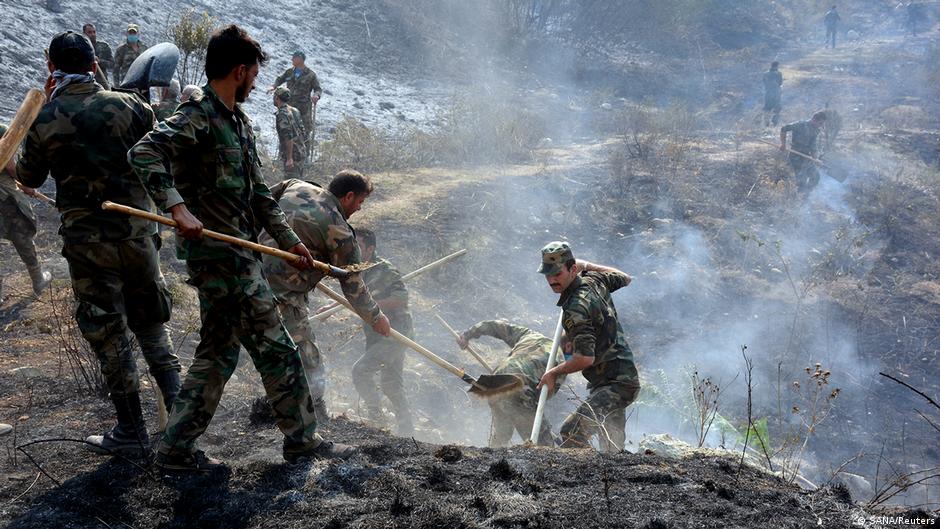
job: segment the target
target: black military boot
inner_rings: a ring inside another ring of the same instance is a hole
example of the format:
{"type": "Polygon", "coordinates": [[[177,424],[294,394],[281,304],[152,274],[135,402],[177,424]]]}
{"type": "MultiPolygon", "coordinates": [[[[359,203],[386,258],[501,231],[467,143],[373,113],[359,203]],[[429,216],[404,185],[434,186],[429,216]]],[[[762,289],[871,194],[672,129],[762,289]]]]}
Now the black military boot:
{"type": "Polygon", "coordinates": [[[28,270],[31,280],[34,293],[38,295],[42,293],[52,280],[52,276],[50,272],[43,270],[41,266],[37,266],[28,270]]]}
{"type": "Polygon", "coordinates": [[[111,399],[115,407],[117,418],[117,424],[108,432],[102,435],[93,435],[86,438],[86,447],[93,452],[101,454],[120,454],[128,457],[141,458],[148,457],[150,450],[150,443],[142,413],[139,393],[138,392],[117,395],[112,394],[111,399]]]}
{"type": "Polygon", "coordinates": [[[316,420],[319,425],[323,425],[329,423],[331,419],[324,398],[320,397],[314,399],[314,409],[316,420]]]}
{"type": "Polygon", "coordinates": [[[169,414],[173,403],[181,388],[180,373],[175,370],[167,370],[152,375],[161,392],[166,409],[169,414]]]}

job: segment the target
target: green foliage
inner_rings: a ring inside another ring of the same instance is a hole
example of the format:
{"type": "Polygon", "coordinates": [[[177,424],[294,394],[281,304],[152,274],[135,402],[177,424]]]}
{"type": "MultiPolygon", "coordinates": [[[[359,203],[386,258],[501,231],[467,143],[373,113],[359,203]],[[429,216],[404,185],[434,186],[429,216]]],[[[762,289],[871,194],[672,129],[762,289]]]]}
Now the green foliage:
{"type": "Polygon", "coordinates": [[[767,454],[773,454],[773,448],[771,443],[767,416],[755,421],[747,427],[745,435],[748,440],[748,445],[753,447],[760,452],[767,454]]]}
{"type": "Polygon", "coordinates": [[[168,25],[167,36],[180,50],[180,62],[177,69],[181,84],[199,84],[204,74],[204,62],[208,42],[217,22],[208,12],[197,13],[195,7],[184,12],[177,22],[168,25]]]}

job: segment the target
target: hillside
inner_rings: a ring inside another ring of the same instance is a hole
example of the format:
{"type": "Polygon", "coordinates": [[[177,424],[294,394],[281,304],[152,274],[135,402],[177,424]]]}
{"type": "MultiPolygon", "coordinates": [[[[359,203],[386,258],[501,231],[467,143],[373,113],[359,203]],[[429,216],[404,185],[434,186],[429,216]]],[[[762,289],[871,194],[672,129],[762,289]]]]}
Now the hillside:
{"type": "MultiPolygon", "coordinates": [[[[362,446],[354,460],[290,468],[278,459],[279,435],[257,408],[262,389],[247,358],[230,381],[217,416],[200,444],[230,466],[223,474],[169,479],[116,460],[93,459],[69,440],[26,447],[46,476],[16,448],[34,440],[83,437],[111,425],[110,406],[81,375],[95,363],[71,322],[69,283],[53,209],[37,204],[40,252],[57,277],[49,292],[34,300],[13,248],[2,243],[5,299],[0,306],[0,420],[17,428],[0,439],[7,453],[0,463],[0,526],[317,527],[891,527],[869,516],[937,517],[938,411],[910,390],[878,374],[890,374],[937,400],[940,305],[940,219],[940,105],[937,101],[938,12],[918,37],[903,34],[902,13],[884,1],[840,4],[845,24],[837,50],[821,48],[822,5],[724,2],[629,3],[638,19],[615,18],[617,3],[539,3],[566,6],[524,32],[498,9],[420,0],[351,1],[183,2],[160,0],[138,5],[65,0],[66,12],[57,16],[28,1],[9,0],[0,9],[13,22],[0,29],[0,118],[7,119],[27,88],[41,82],[41,47],[52,33],[91,19],[112,44],[125,21],[139,22],[146,42],[189,4],[247,27],[273,55],[246,108],[268,139],[273,107],[262,89],[285,67],[291,50],[303,48],[328,93],[318,113],[322,141],[311,178],[323,182],[335,168],[351,165],[371,173],[377,189],[351,223],[377,229],[380,252],[405,273],[463,247],[468,255],[409,284],[417,341],[474,374],[481,372],[435,321],[438,313],[458,329],[488,318],[507,318],[548,334],[556,318],[555,297],[535,271],[540,246],[553,239],[570,240],[578,257],[619,267],[636,279],[614,297],[645,387],[628,414],[626,454],[486,448],[491,414],[486,404],[466,395],[463,383],[414,354],[406,360],[406,387],[418,420],[414,440],[363,426],[349,373],[364,344],[359,324],[349,315],[336,316],[315,328],[331,374],[328,395],[334,419],[324,434],[362,446]],[[830,172],[808,196],[798,194],[776,146],[779,129],[760,126],[760,76],[771,60],[779,60],[784,78],[782,123],[808,118],[816,109],[836,110],[843,126],[823,148],[830,172]],[[697,427],[694,373],[721,386],[718,419],[704,435],[697,427]],[[646,449],[662,433],[720,451],[676,461],[646,449]],[[738,468],[746,435],[753,465],[738,468]],[[753,443],[758,430],[768,437],[764,452],[753,443]],[[750,386],[744,355],[754,364],[750,386]]],[[[174,296],[173,340],[186,367],[198,337],[198,307],[183,264],[173,256],[172,234],[164,231],[163,266],[174,296]]],[[[549,406],[548,418],[556,428],[585,393],[583,377],[574,376],[549,406]]],[[[502,344],[483,342],[484,356],[494,364],[507,352],[502,344]]]]}

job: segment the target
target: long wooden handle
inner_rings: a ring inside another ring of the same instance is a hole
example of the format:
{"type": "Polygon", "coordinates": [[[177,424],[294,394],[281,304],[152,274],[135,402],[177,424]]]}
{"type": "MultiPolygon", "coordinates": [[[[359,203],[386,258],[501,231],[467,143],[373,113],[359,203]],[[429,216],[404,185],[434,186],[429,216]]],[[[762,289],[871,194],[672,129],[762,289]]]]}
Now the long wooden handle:
{"type": "MultiPolygon", "coordinates": [[[[202,234],[207,237],[237,246],[283,259],[293,263],[298,262],[302,257],[282,250],[207,229],[203,229],[202,234]]],[[[116,212],[153,221],[167,226],[176,227],[176,222],[163,216],[136,208],[107,201],[102,204],[102,209],[116,212]]],[[[348,276],[350,272],[313,259],[313,266],[322,273],[336,277],[343,278],[348,276]]]]}
{"type": "MultiPolygon", "coordinates": [[[[823,167],[829,167],[821,160],[813,157],[799,151],[794,150],[789,148],[785,148],[787,152],[795,154],[811,161],[823,167]]],[[[770,145],[774,146],[779,148],[779,145],[773,142],[759,138],[758,137],[757,141],[770,145]]]]}
{"type": "MultiPolygon", "coordinates": [[[[540,393],[538,403],[530,439],[531,443],[537,443],[544,413],[544,409],[548,396],[548,386],[542,386],[540,393]]],[[[546,367],[546,373],[554,367],[557,353],[560,344],[563,325],[563,311],[561,311],[558,320],[554,334],[553,341],[546,367]]]]}
{"type": "Polygon", "coordinates": [[[45,102],[45,95],[39,90],[34,88],[29,90],[11,122],[6,133],[0,141],[0,170],[4,169],[12,158],[21,144],[45,102]]]}
{"type": "MultiPolygon", "coordinates": [[[[434,363],[452,373],[466,382],[473,384],[475,381],[461,369],[458,368],[419,344],[395,330],[391,329],[390,337],[396,341],[414,350],[427,358],[434,363]]],[[[348,301],[321,282],[317,284],[316,288],[335,301],[339,303],[345,308],[352,312],[368,323],[364,318],[356,312],[348,301]]]]}
{"type": "MultiPolygon", "coordinates": [[[[439,267],[467,253],[467,249],[462,249],[402,276],[401,280],[406,281],[414,277],[423,273],[439,267]]],[[[334,302],[321,312],[310,318],[316,321],[324,321],[334,314],[342,310],[341,305],[334,302]]]]}
{"type": "MultiPolygon", "coordinates": [[[[471,344],[467,343],[467,351],[491,374],[495,374],[495,369],[490,366],[481,355],[471,344]]],[[[462,336],[438,314],[435,314],[436,317],[442,324],[454,337],[459,339],[462,336]]]]}
{"type": "MultiPolygon", "coordinates": [[[[36,198],[43,201],[52,206],[55,207],[56,204],[54,199],[51,198],[37,190],[33,189],[31,194],[36,198]]],[[[17,181],[16,184],[17,188],[25,194],[27,194],[25,190],[26,188],[24,185],[17,181]]]]}

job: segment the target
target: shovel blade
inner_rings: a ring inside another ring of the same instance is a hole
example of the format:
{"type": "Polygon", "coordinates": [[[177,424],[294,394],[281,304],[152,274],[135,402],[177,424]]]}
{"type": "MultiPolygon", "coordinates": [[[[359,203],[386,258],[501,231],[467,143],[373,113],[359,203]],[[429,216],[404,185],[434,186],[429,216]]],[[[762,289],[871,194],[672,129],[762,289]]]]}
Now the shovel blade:
{"type": "Polygon", "coordinates": [[[472,383],[471,387],[468,392],[475,395],[488,398],[520,390],[523,385],[523,381],[521,377],[509,374],[496,374],[492,375],[482,375],[472,383]]]}

